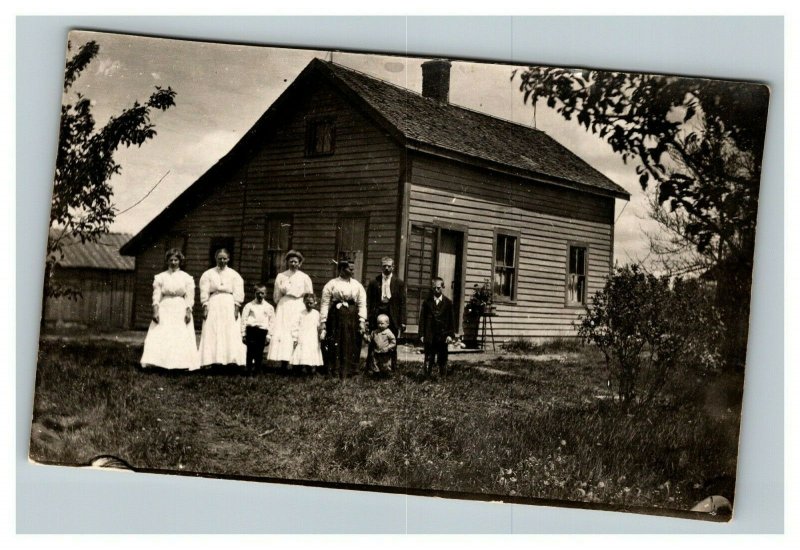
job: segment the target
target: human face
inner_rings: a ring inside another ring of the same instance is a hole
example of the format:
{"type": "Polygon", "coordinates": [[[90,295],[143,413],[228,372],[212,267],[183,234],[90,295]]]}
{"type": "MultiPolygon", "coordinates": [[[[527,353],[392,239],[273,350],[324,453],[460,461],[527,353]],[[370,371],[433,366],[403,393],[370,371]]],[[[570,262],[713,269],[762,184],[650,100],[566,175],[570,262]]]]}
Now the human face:
{"type": "Polygon", "coordinates": [[[297,257],[293,256],[292,256],[288,258],[287,263],[288,268],[292,271],[296,271],[299,267],[300,265],[300,261],[297,257]]]}
{"type": "Polygon", "coordinates": [[[394,267],[394,265],[393,260],[389,260],[382,262],[382,273],[387,277],[392,274],[394,267]]]}
{"type": "Polygon", "coordinates": [[[311,297],[306,297],[308,298],[304,298],[304,304],[308,311],[314,308],[316,302],[315,298],[311,297]]]}
{"type": "Polygon", "coordinates": [[[216,257],[217,265],[218,268],[223,269],[227,266],[229,261],[229,257],[227,253],[223,252],[219,252],[216,257]]]}
{"type": "Polygon", "coordinates": [[[168,266],[171,271],[175,271],[180,268],[180,262],[181,264],[180,258],[176,255],[172,255],[168,260],[168,266]]]}
{"type": "Polygon", "coordinates": [[[379,318],[377,323],[380,330],[384,330],[388,328],[390,323],[388,319],[384,317],[380,317],[382,318],[379,318]]]}
{"type": "Polygon", "coordinates": [[[262,288],[260,288],[255,290],[255,298],[258,303],[260,303],[265,299],[266,295],[266,290],[262,288]]]}
{"type": "Polygon", "coordinates": [[[354,265],[352,262],[342,266],[340,269],[340,273],[343,278],[347,278],[347,279],[351,278],[354,274],[354,265]]]}
{"type": "Polygon", "coordinates": [[[435,280],[432,284],[432,288],[434,295],[438,297],[442,295],[444,286],[444,282],[439,280],[435,280]]]}

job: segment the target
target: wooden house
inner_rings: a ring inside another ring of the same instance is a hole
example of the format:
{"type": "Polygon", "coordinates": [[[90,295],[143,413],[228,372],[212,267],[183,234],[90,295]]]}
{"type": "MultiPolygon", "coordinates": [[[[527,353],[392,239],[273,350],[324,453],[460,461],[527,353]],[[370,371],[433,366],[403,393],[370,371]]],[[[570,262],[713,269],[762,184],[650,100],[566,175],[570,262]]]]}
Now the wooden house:
{"type": "Polygon", "coordinates": [[[336,273],[332,261],[345,253],[356,259],[356,276],[365,283],[380,272],[381,256],[392,256],[408,287],[409,333],[415,333],[420,302],[429,293],[431,276],[441,276],[460,313],[475,286],[491,280],[497,314],[492,323],[496,338],[574,336],[574,322],[591,293],[602,286],[612,264],[615,199],[628,199],[630,194],[541,131],[448,103],[450,63],[444,59],[423,63],[423,92],[419,94],[331,62],[314,59],[231,150],[121,249],[123,254],[136,255],[136,326],[145,327],[150,319],[151,277],[163,268],[163,252],[172,245],[182,247],[187,258],[186,270],[196,277],[213,264],[212,251],[223,245],[232,251],[232,266],[242,274],[248,286],[261,280],[271,286],[288,248],[301,249],[306,259],[302,269],[312,277],[316,293],[336,273]]]}
{"type": "Polygon", "coordinates": [[[131,329],[133,319],[134,259],[120,254],[120,248],[131,238],[131,234],[111,233],[101,236],[97,242],[82,243],[77,239],[66,239],[61,256],[53,273],[53,283],[78,291],[79,295],[46,298],[44,314],[45,327],[69,327],[111,329],[131,329]]]}

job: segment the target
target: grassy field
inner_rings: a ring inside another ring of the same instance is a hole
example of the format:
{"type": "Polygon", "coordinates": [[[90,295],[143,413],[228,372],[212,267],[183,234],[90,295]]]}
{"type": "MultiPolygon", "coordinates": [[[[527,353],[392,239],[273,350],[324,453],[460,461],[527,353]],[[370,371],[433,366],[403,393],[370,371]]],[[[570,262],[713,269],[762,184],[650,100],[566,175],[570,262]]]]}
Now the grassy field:
{"type": "Polygon", "coordinates": [[[658,405],[627,414],[609,398],[601,357],[586,349],[533,356],[502,356],[487,362],[452,362],[452,374],[442,381],[421,381],[413,374],[418,366],[401,363],[401,373],[384,382],[357,375],[344,383],[324,376],[294,377],[268,373],[253,377],[200,373],[176,375],[142,372],[135,367],[142,351],[140,345],[109,342],[86,343],[45,341],[40,346],[30,455],[35,461],[64,464],[86,464],[97,455],[115,455],[137,468],[239,476],[250,476],[479,494],[514,500],[522,498],[554,499],[626,508],[650,507],[683,511],[710,494],[721,494],[733,501],[741,378],[683,376],[658,405]]]}

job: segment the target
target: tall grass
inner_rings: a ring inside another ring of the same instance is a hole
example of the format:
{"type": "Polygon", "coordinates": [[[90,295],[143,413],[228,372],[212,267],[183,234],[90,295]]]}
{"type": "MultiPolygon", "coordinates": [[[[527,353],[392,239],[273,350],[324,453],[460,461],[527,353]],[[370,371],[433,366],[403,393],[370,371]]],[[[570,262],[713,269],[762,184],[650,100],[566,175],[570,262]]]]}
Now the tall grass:
{"type": "MultiPolygon", "coordinates": [[[[175,375],[143,373],[135,368],[141,348],[110,343],[88,345],[41,343],[31,446],[31,458],[46,462],[83,465],[99,454],[118,455],[136,468],[386,486],[628,505],[686,509],[705,496],[710,484],[735,478],[739,394],[714,391],[715,380],[683,381],[672,398],[636,414],[625,414],[606,397],[601,358],[585,349],[576,360],[534,362],[508,357],[485,365],[454,365],[450,376],[438,382],[420,381],[411,375],[399,374],[384,382],[358,376],[343,382],[321,376],[296,378],[268,374],[254,377],[197,373],[175,375]]],[[[732,484],[723,482],[723,495],[733,500],[732,484]]],[[[401,365],[401,371],[413,372],[411,365],[401,365]]]]}

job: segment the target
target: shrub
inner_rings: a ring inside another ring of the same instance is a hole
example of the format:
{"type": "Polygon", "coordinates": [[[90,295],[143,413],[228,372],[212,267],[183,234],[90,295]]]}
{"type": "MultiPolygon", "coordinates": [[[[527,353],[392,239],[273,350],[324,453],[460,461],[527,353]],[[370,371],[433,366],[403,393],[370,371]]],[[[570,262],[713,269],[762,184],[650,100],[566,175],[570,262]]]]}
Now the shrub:
{"type": "Polygon", "coordinates": [[[721,323],[708,295],[699,281],[686,281],[679,279],[671,286],[668,278],[645,273],[637,265],[617,267],[602,289],[595,293],[585,315],[581,317],[578,331],[583,340],[597,346],[603,353],[611,378],[615,378],[619,398],[624,405],[648,403],[660,393],[671,374],[679,367],[713,368],[719,363],[715,335],[721,332],[721,323]]]}

